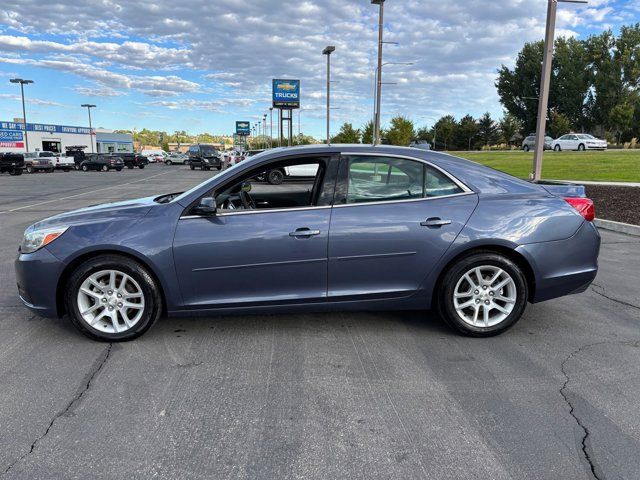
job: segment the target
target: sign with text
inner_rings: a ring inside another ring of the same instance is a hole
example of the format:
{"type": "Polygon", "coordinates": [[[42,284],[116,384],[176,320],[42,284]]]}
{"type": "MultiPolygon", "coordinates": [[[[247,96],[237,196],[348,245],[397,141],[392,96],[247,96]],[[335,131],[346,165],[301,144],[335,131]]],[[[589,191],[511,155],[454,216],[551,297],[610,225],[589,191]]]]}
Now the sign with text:
{"type": "Polygon", "coordinates": [[[242,136],[247,136],[251,134],[251,129],[250,122],[248,121],[236,121],[236,134],[242,136]]]}
{"type": "Polygon", "coordinates": [[[280,79],[273,79],[273,108],[290,109],[295,109],[300,108],[300,80],[280,79]]]}
{"type": "MultiPolygon", "coordinates": [[[[67,126],[57,125],[37,124],[27,123],[26,130],[30,132],[65,133],[70,134],[83,134],[87,135],[93,132],[87,127],[67,126]]],[[[21,132],[24,131],[24,123],[8,122],[2,121],[0,124],[0,131],[4,131],[8,130],[21,132]]]]}

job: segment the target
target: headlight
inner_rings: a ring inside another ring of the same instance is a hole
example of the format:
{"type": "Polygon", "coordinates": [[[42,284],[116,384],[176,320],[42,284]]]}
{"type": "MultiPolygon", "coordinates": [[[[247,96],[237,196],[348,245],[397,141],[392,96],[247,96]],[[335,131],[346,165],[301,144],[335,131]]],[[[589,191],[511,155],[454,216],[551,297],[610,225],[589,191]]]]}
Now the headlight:
{"type": "Polygon", "coordinates": [[[69,227],[58,227],[43,229],[35,229],[31,225],[25,232],[20,248],[21,253],[26,253],[24,254],[32,253],[49,244],[62,235],[69,227]]]}

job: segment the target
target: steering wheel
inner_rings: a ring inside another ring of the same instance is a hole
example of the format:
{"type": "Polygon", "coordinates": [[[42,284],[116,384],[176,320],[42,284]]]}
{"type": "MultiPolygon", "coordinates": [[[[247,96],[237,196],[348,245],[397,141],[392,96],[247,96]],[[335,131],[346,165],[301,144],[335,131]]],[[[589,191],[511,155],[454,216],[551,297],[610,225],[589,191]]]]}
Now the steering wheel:
{"type": "Polygon", "coordinates": [[[248,191],[241,190],[239,194],[242,205],[244,209],[255,209],[257,208],[255,202],[251,196],[248,191]]]}

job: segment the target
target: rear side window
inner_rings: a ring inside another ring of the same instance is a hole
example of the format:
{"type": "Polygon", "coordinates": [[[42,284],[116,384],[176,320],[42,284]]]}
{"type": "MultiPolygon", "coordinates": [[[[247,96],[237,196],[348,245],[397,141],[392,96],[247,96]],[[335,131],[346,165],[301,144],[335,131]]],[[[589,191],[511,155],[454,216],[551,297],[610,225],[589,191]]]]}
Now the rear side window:
{"type": "Polygon", "coordinates": [[[462,189],[446,175],[438,170],[418,161],[408,159],[385,157],[356,156],[344,158],[348,161],[346,196],[344,203],[349,204],[394,201],[412,200],[438,197],[463,193],[462,189]]]}

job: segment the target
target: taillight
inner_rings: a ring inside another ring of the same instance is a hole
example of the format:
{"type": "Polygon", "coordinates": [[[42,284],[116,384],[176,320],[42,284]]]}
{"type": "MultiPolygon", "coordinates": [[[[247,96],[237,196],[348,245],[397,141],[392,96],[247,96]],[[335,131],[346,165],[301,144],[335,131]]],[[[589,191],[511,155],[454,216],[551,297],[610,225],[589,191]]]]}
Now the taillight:
{"type": "Polygon", "coordinates": [[[568,197],[564,199],[579,212],[586,220],[590,222],[595,219],[595,210],[594,203],[591,199],[583,198],[568,197]]]}

